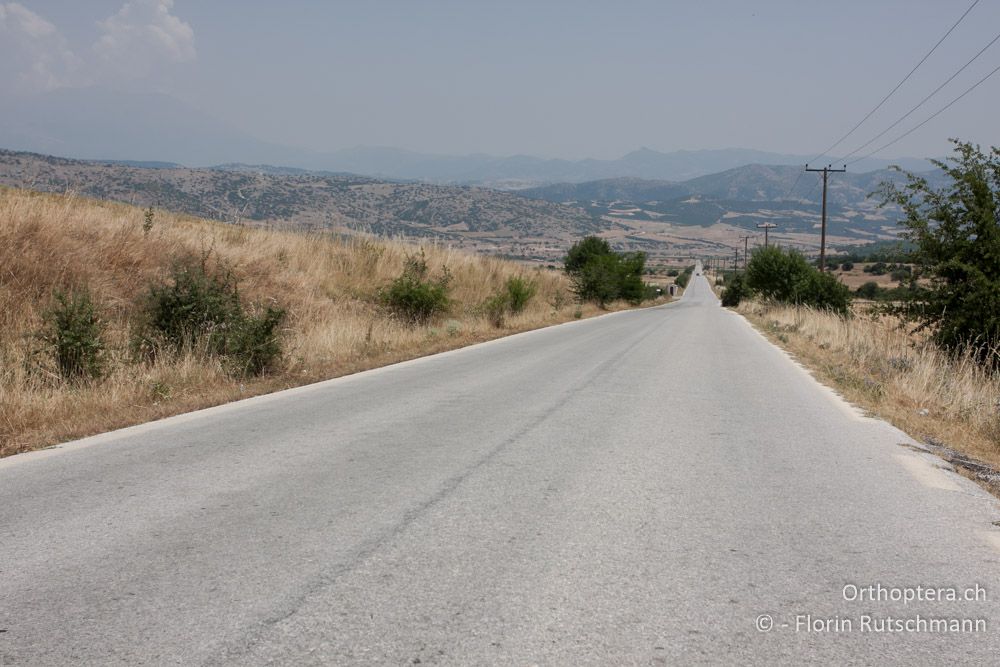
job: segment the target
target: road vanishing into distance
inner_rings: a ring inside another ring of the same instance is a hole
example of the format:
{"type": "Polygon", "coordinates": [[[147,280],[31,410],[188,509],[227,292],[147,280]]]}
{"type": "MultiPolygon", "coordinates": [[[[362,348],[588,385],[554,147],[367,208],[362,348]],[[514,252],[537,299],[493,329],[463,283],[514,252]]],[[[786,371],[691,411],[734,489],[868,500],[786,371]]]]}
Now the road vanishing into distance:
{"type": "Polygon", "coordinates": [[[704,277],[696,276],[678,303],[557,326],[357,375],[157,422],[0,462],[0,665],[328,665],[906,664],[997,664],[1000,646],[1000,505],[887,424],[864,417],[818,383],[735,314],[720,307],[704,277]],[[925,588],[956,590],[969,600],[928,600],[925,588]],[[926,623],[957,620],[972,632],[929,630],[926,623]]]}

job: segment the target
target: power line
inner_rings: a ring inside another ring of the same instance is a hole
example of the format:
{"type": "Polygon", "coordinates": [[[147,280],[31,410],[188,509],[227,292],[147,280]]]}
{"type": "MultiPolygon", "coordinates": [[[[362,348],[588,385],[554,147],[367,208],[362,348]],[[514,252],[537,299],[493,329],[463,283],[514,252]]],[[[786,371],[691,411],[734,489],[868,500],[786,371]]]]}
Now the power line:
{"type": "Polygon", "coordinates": [[[864,156],[855,159],[847,163],[849,165],[868,158],[896,143],[923,126],[932,120],[952,106],[971,92],[980,85],[990,78],[1000,70],[1000,65],[957,97],[933,114],[920,123],[896,138],[864,156]]]}
{"type": "Polygon", "coordinates": [[[864,149],[892,130],[929,100],[959,75],[963,71],[976,60],[990,47],[1000,39],[1000,34],[998,34],[971,59],[939,86],[905,114],[884,130],[868,141],[843,157],[846,160],[864,149]]]}
{"type": "Polygon", "coordinates": [[[782,198],[782,200],[787,199],[798,184],[804,172],[799,171],[796,179],[792,185],[782,198]]]}
{"type": "Polygon", "coordinates": [[[885,104],[885,103],[919,68],[964,19],[979,2],[981,0],[974,0],[970,6],[938,41],[894,88],[850,130],[822,153],[814,158],[811,162],[815,162],[827,155],[849,137],[880,108],[885,104]]]}

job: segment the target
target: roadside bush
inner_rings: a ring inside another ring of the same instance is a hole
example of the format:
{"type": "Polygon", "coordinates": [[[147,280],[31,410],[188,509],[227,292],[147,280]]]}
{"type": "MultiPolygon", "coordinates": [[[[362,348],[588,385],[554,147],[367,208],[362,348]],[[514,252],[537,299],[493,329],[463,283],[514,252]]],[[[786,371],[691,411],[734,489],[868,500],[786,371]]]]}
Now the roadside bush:
{"type": "Polygon", "coordinates": [[[631,253],[618,253],[612,250],[609,244],[603,239],[591,236],[579,241],[570,248],[564,263],[564,269],[571,279],[574,292],[581,301],[593,301],[602,307],[610,301],[620,298],[635,304],[641,303],[648,293],[642,279],[645,269],[646,254],[641,252],[631,253]]]}
{"type": "Polygon", "coordinates": [[[826,310],[845,316],[850,312],[851,297],[849,288],[843,284],[834,276],[829,273],[823,273],[813,270],[807,277],[803,284],[799,286],[797,295],[798,303],[815,308],[826,310]]]}
{"type": "Polygon", "coordinates": [[[730,279],[726,285],[721,298],[721,302],[724,307],[737,307],[741,302],[745,298],[750,294],[746,284],[743,274],[737,274],[730,279]]]}
{"type": "Polygon", "coordinates": [[[602,307],[611,301],[618,297],[618,259],[611,255],[593,257],[576,272],[571,274],[571,278],[574,292],[581,301],[593,301],[602,307]]]}
{"type": "Polygon", "coordinates": [[[88,290],[84,288],[68,292],[56,291],[53,296],[53,305],[45,314],[45,329],[41,336],[51,349],[60,375],[65,379],[97,378],[101,372],[101,356],[104,350],[102,338],[103,326],[88,290]]]}
{"type": "Polygon", "coordinates": [[[515,276],[508,279],[505,286],[507,301],[507,305],[511,314],[517,314],[523,311],[526,306],[535,295],[537,291],[537,285],[532,281],[519,276],[515,276]]]}
{"type": "Polygon", "coordinates": [[[508,315],[516,315],[523,311],[538,290],[535,283],[520,276],[516,276],[508,279],[502,290],[481,304],[479,312],[488,319],[493,326],[501,329],[504,325],[508,315]]]}
{"type": "Polygon", "coordinates": [[[446,312],[450,306],[449,291],[451,276],[445,266],[441,276],[433,280],[428,277],[428,267],[422,249],[420,254],[408,257],[405,263],[403,273],[385,288],[381,295],[383,303],[395,314],[411,324],[426,324],[433,316],[446,312]]]}
{"type": "Polygon", "coordinates": [[[754,292],[766,298],[785,303],[791,303],[829,310],[846,315],[850,304],[850,291],[833,276],[819,271],[799,252],[792,250],[786,251],[776,246],[756,250],[745,271],[746,285],[754,292]]]}
{"type": "Polygon", "coordinates": [[[480,309],[483,314],[492,325],[497,328],[503,328],[510,306],[509,296],[503,293],[499,293],[488,299],[483,303],[480,309]]]}
{"type": "Polygon", "coordinates": [[[935,189],[924,178],[908,173],[908,183],[902,187],[887,183],[883,184],[884,202],[899,205],[905,216],[900,224],[905,227],[904,238],[916,247],[912,257],[917,266],[917,274],[932,279],[927,285],[912,283],[903,295],[905,302],[894,312],[930,332],[936,343],[949,351],[971,354],[978,360],[995,368],[1000,367],[1000,260],[1000,227],[997,223],[1000,212],[1000,150],[994,148],[985,154],[978,146],[955,140],[955,156],[946,162],[935,161],[935,165],[944,171],[948,183],[935,189]]]}
{"type": "Polygon", "coordinates": [[[694,268],[693,266],[689,266],[679,273],[675,280],[675,284],[682,288],[686,288],[688,284],[694,268]]]}
{"type": "Polygon", "coordinates": [[[209,274],[204,264],[176,264],[168,283],[150,286],[146,303],[147,331],[155,336],[157,345],[165,344],[178,352],[186,348],[194,348],[197,344],[213,355],[223,353],[228,332],[236,326],[242,313],[236,280],[228,270],[209,274]]]}
{"type": "Polygon", "coordinates": [[[853,262],[847,261],[842,263],[840,267],[842,271],[847,272],[853,270],[854,266],[853,262]]]}
{"type": "Polygon", "coordinates": [[[564,269],[566,273],[572,275],[580,272],[590,262],[601,257],[612,256],[614,252],[607,241],[595,236],[588,236],[573,245],[568,252],[564,262],[564,269]]]}
{"type": "Polygon", "coordinates": [[[634,305],[640,304],[646,296],[646,287],[642,279],[646,257],[644,253],[637,252],[633,253],[623,253],[619,255],[618,278],[618,288],[619,298],[623,299],[634,305]]]}
{"type": "Polygon", "coordinates": [[[240,300],[237,281],[230,271],[209,272],[203,262],[176,265],[168,283],[151,286],[147,296],[146,321],[141,328],[137,343],[141,351],[154,355],[159,347],[166,346],[176,352],[187,350],[222,357],[230,372],[245,375],[260,375],[281,355],[281,348],[278,327],[285,317],[285,310],[270,305],[260,314],[247,313],[240,300]]]}
{"type": "Polygon", "coordinates": [[[248,377],[262,375],[281,354],[281,347],[278,327],[284,319],[285,310],[268,305],[262,314],[252,316],[244,314],[238,326],[234,328],[227,342],[226,352],[233,370],[248,377]]]}

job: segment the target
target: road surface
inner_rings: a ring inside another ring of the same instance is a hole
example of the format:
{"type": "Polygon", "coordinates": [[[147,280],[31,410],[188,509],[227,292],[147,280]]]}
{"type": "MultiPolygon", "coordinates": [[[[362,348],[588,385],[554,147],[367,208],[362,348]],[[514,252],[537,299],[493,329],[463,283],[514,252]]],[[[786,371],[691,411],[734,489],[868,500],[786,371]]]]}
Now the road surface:
{"type": "Polygon", "coordinates": [[[0,462],[0,665],[597,664],[997,664],[1000,595],[1000,508],[994,499],[935,459],[905,446],[909,439],[889,425],[860,416],[715,300],[705,279],[696,275],[682,301],[666,306],[580,321],[358,375],[158,422],[0,462]],[[972,589],[969,601],[877,599],[920,594],[916,587],[972,589]],[[985,621],[971,632],[930,631],[928,619],[985,621]]]}

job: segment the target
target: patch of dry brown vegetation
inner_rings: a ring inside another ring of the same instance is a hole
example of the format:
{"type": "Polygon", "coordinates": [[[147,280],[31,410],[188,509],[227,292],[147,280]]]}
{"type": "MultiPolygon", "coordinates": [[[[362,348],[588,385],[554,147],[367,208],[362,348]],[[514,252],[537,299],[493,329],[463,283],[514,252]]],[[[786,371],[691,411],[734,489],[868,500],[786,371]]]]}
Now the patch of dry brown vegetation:
{"type": "Polygon", "coordinates": [[[432,272],[447,267],[452,275],[450,312],[424,326],[413,326],[394,317],[380,304],[379,291],[402,272],[406,258],[421,248],[399,242],[357,237],[339,238],[242,227],[156,211],[151,232],[143,232],[144,211],[139,208],[72,197],[0,188],[0,457],[71,439],[258,394],[333,377],[601,312],[595,306],[574,304],[566,277],[557,271],[526,268],[515,263],[427,244],[421,247],[432,272]],[[129,346],[148,285],[167,280],[175,263],[194,257],[232,270],[238,278],[241,297],[250,304],[275,303],[288,311],[282,326],[282,358],[270,374],[257,378],[234,378],[217,360],[192,353],[159,356],[155,361],[137,361],[129,346]],[[105,371],[98,380],[70,383],[60,378],[37,338],[55,291],[83,287],[89,288],[105,326],[105,371]],[[508,278],[521,275],[537,284],[537,293],[522,312],[505,318],[503,328],[496,328],[482,312],[481,304],[502,289],[508,278]]]}
{"type": "Polygon", "coordinates": [[[996,466],[1000,466],[1000,374],[988,370],[967,356],[952,356],[934,346],[929,340],[911,334],[894,319],[869,313],[858,313],[847,319],[822,311],[753,301],[742,303],[738,310],[772,340],[789,351],[852,402],[883,418],[919,439],[931,439],[996,466]]]}

